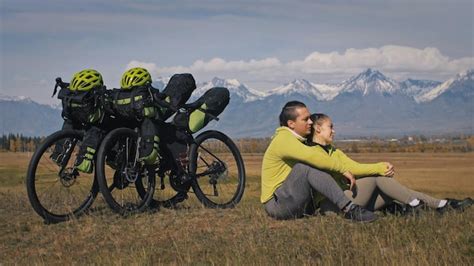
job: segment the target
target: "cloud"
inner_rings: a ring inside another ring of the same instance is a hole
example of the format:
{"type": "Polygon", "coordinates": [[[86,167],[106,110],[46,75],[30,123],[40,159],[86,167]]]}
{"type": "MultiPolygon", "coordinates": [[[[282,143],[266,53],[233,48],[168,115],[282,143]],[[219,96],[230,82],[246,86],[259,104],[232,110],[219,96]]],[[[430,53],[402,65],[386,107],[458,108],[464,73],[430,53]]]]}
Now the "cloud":
{"type": "Polygon", "coordinates": [[[244,82],[248,81],[271,80],[281,84],[296,78],[304,78],[314,81],[316,77],[318,82],[329,82],[340,81],[341,76],[349,76],[357,73],[367,68],[375,68],[395,78],[401,79],[409,77],[416,78],[428,78],[442,80],[447,78],[467,69],[474,68],[474,57],[468,57],[453,59],[442,54],[437,48],[429,47],[422,49],[404,46],[388,45],[378,48],[359,49],[351,48],[342,53],[336,52],[323,53],[316,51],[311,53],[302,60],[294,60],[282,63],[278,58],[273,57],[262,59],[227,61],[221,58],[213,58],[207,61],[199,60],[188,66],[159,66],[153,63],[131,61],[127,67],[142,66],[159,75],[164,76],[176,73],[189,72],[204,80],[216,76],[240,79],[244,82]]]}

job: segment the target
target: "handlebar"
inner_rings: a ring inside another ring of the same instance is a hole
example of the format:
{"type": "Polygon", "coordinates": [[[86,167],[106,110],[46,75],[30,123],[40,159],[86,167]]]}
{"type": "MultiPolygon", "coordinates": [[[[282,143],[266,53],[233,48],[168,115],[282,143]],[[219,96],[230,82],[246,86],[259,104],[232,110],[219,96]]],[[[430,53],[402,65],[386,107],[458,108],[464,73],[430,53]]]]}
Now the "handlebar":
{"type": "Polygon", "coordinates": [[[51,97],[55,97],[54,96],[57,92],[57,88],[60,87],[62,89],[67,88],[69,85],[69,83],[63,82],[61,78],[59,77],[58,77],[55,79],[56,83],[57,84],[55,84],[53,93],[51,97]]]}

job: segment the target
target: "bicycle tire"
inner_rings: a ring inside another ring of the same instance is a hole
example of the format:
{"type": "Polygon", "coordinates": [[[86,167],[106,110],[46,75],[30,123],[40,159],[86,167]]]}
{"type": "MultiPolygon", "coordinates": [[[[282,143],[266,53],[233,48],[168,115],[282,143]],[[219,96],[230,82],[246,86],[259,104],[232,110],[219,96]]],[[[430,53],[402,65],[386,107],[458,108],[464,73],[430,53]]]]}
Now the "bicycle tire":
{"type": "Polygon", "coordinates": [[[138,134],[134,130],[127,128],[117,128],[108,133],[102,142],[97,155],[97,178],[100,190],[105,200],[112,210],[122,215],[125,215],[145,210],[148,206],[153,197],[153,193],[155,188],[155,175],[153,166],[145,166],[136,161],[136,147],[138,139],[138,134]],[[115,146],[122,150],[120,153],[113,155],[120,161],[115,170],[107,164],[108,159],[108,152],[115,146]],[[135,180],[130,180],[130,176],[135,174],[135,180]],[[128,174],[131,170],[134,174],[128,174]],[[129,167],[130,164],[135,165],[129,167]]]}
{"type": "Polygon", "coordinates": [[[34,153],[29,164],[26,177],[26,184],[28,197],[31,204],[36,213],[40,215],[47,223],[53,223],[62,222],[81,215],[85,213],[93,203],[99,191],[97,181],[93,173],[91,174],[80,173],[74,170],[75,166],[67,166],[74,162],[71,157],[75,155],[75,148],[79,149],[80,143],[85,135],[82,131],[72,130],[60,130],[47,137],[39,146],[34,153]],[[68,140],[72,143],[61,157],[61,164],[51,158],[53,152],[49,157],[47,154],[53,146],[60,145],[69,145],[68,140]],[[53,191],[53,188],[58,188],[60,191],[53,191]],[[44,186],[50,186],[45,190],[43,192],[44,186]],[[46,192],[52,192],[46,196],[46,192]],[[83,194],[79,196],[73,194],[83,194]]]}
{"type": "Polygon", "coordinates": [[[229,137],[218,131],[210,130],[202,133],[195,138],[195,142],[190,146],[189,155],[189,172],[194,177],[192,181],[192,187],[199,201],[205,206],[209,208],[233,208],[239,203],[244,193],[245,187],[245,167],[240,153],[237,147],[229,137]],[[220,198],[219,193],[224,194],[226,195],[220,198]],[[205,162],[202,165],[199,161],[205,162]]]}

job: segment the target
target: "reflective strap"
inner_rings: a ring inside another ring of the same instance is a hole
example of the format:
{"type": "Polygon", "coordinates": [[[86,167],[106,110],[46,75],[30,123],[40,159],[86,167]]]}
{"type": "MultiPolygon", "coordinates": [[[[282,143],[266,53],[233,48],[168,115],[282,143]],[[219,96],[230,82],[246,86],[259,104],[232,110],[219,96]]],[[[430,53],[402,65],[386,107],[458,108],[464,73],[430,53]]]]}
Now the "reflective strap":
{"type": "Polygon", "coordinates": [[[71,103],[70,106],[73,107],[83,107],[84,105],[76,103],[71,103]]]}
{"type": "Polygon", "coordinates": [[[93,154],[87,153],[86,153],[84,157],[87,159],[92,160],[94,156],[93,154]]]}
{"type": "Polygon", "coordinates": [[[144,116],[147,117],[154,117],[155,115],[155,108],[153,107],[145,107],[144,110],[144,116]]]}
{"type": "Polygon", "coordinates": [[[94,154],[95,154],[96,150],[90,147],[87,147],[87,153],[94,154]]]}
{"type": "Polygon", "coordinates": [[[98,109],[95,113],[90,115],[89,118],[89,122],[92,123],[97,121],[100,120],[101,116],[102,118],[102,113],[100,109],[98,109]]]}
{"type": "MultiPolygon", "coordinates": [[[[167,111],[168,108],[161,106],[160,107],[160,111],[163,115],[165,111],[167,111]]],[[[164,100],[165,102],[170,103],[171,103],[171,101],[170,96],[167,96],[164,100]]]]}
{"type": "MultiPolygon", "coordinates": [[[[120,105],[130,104],[131,102],[131,98],[125,98],[123,99],[118,99],[113,103],[120,105]]],[[[139,96],[135,96],[134,99],[135,101],[142,100],[143,96],[141,95],[137,95],[139,96]]]]}

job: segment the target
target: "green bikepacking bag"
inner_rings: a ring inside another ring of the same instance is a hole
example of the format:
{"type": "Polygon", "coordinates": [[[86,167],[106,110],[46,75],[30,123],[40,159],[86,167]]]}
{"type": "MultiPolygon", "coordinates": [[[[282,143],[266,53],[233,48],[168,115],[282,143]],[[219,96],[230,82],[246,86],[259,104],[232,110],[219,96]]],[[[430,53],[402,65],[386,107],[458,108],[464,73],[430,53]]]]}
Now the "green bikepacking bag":
{"type": "Polygon", "coordinates": [[[187,128],[188,132],[194,133],[198,131],[204,127],[215,117],[222,113],[228,104],[230,99],[230,95],[228,89],[223,87],[214,87],[205,92],[202,96],[195,101],[192,105],[196,104],[198,108],[189,113],[183,112],[178,112],[174,118],[173,122],[176,126],[181,127],[187,128]]]}
{"type": "MultiPolygon", "coordinates": [[[[194,79],[192,75],[188,73],[184,73],[182,74],[177,74],[173,75],[164,89],[161,97],[167,102],[177,109],[179,109],[190,97],[192,93],[196,88],[196,84],[194,79]]],[[[164,121],[170,117],[174,112],[174,111],[164,107],[160,109],[160,118],[164,121]]]]}

